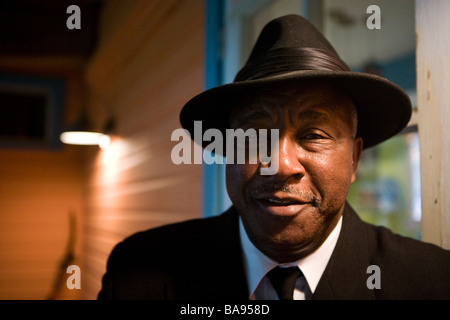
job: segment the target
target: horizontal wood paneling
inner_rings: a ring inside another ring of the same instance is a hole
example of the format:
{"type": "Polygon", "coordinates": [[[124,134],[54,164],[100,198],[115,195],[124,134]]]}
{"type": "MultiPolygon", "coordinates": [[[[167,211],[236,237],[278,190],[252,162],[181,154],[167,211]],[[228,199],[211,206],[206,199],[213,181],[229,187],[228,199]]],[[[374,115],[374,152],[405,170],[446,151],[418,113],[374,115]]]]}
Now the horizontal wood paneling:
{"type": "Polygon", "coordinates": [[[133,233],[158,226],[201,216],[201,189],[202,181],[200,165],[177,166],[171,162],[171,151],[177,142],[171,142],[172,131],[180,127],[178,118],[181,108],[188,99],[203,90],[203,46],[204,42],[203,1],[193,0],[164,0],[146,1],[142,0],[127,8],[126,13],[121,11],[117,1],[105,3],[100,46],[90,61],[86,73],[90,92],[89,113],[94,122],[98,124],[105,122],[105,116],[110,113],[114,114],[117,124],[117,135],[109,147],[97,153],[92,152],[89,171],[89,183],[86,189],[86,215],[84,220],[83,273],[83,299],[95,299],[101,287],[101,279],[106,269],[106,261],[114,245],[133,233]],[[113,26],[110,21],[117,21],[113,26]]]}
{"type": "MultiPolygon", "coordinates": [[[[82,180],[80,158],[73,150],[64,150],[56,152],[34,151],[2,150],[0,156],[0,222],[0,299],[46,299],[50,293],[61,261],[65,253],[69,234],[69,213],[71,212],[78,217],[78,229],[81,225],[82,205],[82,180]]],[[[76,254],[79,254],[80,234],[78,232],[76,254]]],[[[61,294],[58,298],[67,298],[68,295],[61,294]]],[[[76,293],[69,293],[76,298],[76,293]]]]}

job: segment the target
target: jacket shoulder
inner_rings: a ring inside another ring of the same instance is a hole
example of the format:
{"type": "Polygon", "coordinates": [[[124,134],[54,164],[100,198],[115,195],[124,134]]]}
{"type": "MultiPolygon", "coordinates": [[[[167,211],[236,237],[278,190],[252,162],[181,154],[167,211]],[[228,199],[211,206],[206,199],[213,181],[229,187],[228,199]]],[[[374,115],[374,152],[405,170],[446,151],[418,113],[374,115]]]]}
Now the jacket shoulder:
{"type": "Polygon", "coordinates": [[[380,257],[380,259],[387,258],[391,258],[399,263],[403,261],[406,263],[417,262],[421,261],[425,263],[416,265],[422,265],[429,268],[429,262],[435,262],[433,265],[437,267],[450,263],[450,251],[444,249],[436,245],[407,237],[394,233],[389,229],[383,226],[374,226],[367,223],[363,222],[366,226],[368,238],[372,245],[369,247],[376,248],[376,251],[372,250],[372,258],[380,257]]]}
{"type": "Polygon", "coordinates": [[[234,235],[233,230],[238,230],[234,212],[226,212],[217,217],[196,219],[171,224],[136,233],[126,238],[114,247],[108,259],[106,272],[102,280],[102,289],[97,298],[102,299],[169,299],[194,298],[208,292],[210,285],[208,279],[212,277],[212,270],[203,267],[209,264],[225,265],[222,260],[238,261],[234,255],[229,254],[238,250],[231,250],[239,238],[234,235]]]}
{"type": "Polygon", "coordinates": [[[110,260],[114,261],[113,257],[116,255],[121,255],[121,261],[125,261],[129,264],[137,260],[152,259],[152,264],[159,263],[168,263],[176,259],[182,259],[197,256],[201,256],[213,246],[216,245],[216,239],[220,243],[218,234],[223,225],[224,220],[227,220],[227,212],[219,216],[194,219],[170,224],[138,232],[127,237],[122,241],[116,245],[111,254],[110,260]]]}
{"type": "Polygon", "coordinates": [[[145,246],[158,248],[162,246],[181,245],[186,245],[190,243],[190,241],[196,241],[200,237],[214,229],[217,223],[220,223],[220,217],[213,217],[209,218],[201,218],[184,221],[161,226],[138,232],[127,237],[121,243],[128,247],[138,247],[145,246]]]}
{"type": "Polygon", "coordinates": [[[364,222],[367,231],[369,244],[369,259],[373,265],[378,265],[381,275],[381,286],[380,295],[384,298],[404,297],[406,299],[450,299],[450,251],[446,250],[435,245],[399,235],[384,227],[380,226],[373,226],[364,222]],[[383,284],[386,290],[383,290],[383,284]]]}

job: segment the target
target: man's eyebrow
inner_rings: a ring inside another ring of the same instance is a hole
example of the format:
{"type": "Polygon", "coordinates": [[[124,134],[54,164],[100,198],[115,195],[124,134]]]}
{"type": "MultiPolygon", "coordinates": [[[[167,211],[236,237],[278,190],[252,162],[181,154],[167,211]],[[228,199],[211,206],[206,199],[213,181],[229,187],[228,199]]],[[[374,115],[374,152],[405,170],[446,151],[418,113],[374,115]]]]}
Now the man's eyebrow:
{"type": "Polygon", "coordinates": [[[238,114],[232,122],[233,125],[238,127],[250,122],[257,121],[263,119],[270,119],[272,118],[270,114],[270,113],[263,109],[259,108],[255,108],[253,109],[248,111],[243,113],[244,114],[238,114]]]}
{"type": "Polygon", "coordinates": [[[311,120],[316,120],[327,119],[331,117],[330,113],[324,110],[321,110],[310,108],[298,112],[295,116],[296,119],[302,120],[306,119],[311,120]]]}

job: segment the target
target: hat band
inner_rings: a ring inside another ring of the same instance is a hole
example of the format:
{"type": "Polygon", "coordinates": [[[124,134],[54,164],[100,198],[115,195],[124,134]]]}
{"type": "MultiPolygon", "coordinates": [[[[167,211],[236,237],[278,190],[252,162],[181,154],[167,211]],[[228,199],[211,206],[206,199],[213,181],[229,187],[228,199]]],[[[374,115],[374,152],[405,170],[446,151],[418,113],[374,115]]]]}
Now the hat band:
{"type": "Polygon", "coordinates": [[[311,48],[279,48],[267,52],[261,56],[244,66],[235,77],[234,82],[259,79],[267,77],[279,75],[290,72],[305,70],[330,71],[350,71],[350,68],[341,60],[336,56],[331,54],[327,51],[321,49],[311,48]]]}

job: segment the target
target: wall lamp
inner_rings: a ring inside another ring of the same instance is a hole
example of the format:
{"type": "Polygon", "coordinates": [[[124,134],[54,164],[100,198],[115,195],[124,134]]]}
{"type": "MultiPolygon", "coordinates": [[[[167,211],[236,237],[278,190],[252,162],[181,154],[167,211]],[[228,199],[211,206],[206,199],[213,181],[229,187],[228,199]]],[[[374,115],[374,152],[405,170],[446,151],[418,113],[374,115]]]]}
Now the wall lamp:
{"type": "Polygon", "coordinates": [[[88,120],[87,113],[83,112],[79,120],[73,126],[69,127],[60,135],[60,139],[63,143],[67,144],[76,145],[97,145],[102,149],[108,146],[111,140],[110,135],[113,131],[114,123],[112,116],[108,121],[105,128],[104,132],[93,131],[88,120]]]}

